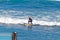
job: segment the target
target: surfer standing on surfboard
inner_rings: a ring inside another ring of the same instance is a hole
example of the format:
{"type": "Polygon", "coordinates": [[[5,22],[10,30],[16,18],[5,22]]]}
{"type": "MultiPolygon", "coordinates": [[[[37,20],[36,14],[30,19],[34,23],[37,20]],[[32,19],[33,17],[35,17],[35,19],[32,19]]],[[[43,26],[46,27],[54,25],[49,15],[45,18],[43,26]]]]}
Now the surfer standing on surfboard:
{"type": "Polygon", "coordinates": [[[30,17],[28,17],[28,24],[32,24],[32,18],[30,17]]]}

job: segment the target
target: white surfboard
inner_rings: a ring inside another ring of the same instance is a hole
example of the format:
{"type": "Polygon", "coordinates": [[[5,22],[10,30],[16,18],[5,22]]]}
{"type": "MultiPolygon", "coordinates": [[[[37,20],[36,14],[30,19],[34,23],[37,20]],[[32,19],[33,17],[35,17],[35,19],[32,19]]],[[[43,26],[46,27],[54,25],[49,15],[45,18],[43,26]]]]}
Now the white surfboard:
{"type": "Polygon", "coordinates": [[[28,26],[33,26],[33,24],[28,24],[26,23],[23,25],[28,26]]]}

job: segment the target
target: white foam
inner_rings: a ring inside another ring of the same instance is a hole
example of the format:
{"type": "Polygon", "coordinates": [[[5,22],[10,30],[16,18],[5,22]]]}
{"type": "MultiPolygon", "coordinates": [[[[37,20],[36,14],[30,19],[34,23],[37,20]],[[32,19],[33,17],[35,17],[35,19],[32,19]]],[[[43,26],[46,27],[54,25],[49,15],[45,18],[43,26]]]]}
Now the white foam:
{"type": "MultiPolygon", "coordinates": [[[[7,17],[0,17],[0,23],[12,24],[19,24],[17,23],[21,24],[28,23],[28,19],[19,19],[7,17]]],[[[44,25],[52,26],[55,25],[60,26],[60,22],[50,22],[38,20],[33,20],[33,24],[37,24],[44,25]]]]}
{"type": "Polygon", "coordinates": [[[8,23],[15,24],[20,23],[21,24],[26,23],[27,20],[23,19],[16,19],[5,17],[1,17],[0,19],[0,23],[5,23],[10,24],[8,23]]]}
{"type": "Polygon", "coordinates": [[[50,1],[60,1],[60,0],[47,0],[50,1]]]}

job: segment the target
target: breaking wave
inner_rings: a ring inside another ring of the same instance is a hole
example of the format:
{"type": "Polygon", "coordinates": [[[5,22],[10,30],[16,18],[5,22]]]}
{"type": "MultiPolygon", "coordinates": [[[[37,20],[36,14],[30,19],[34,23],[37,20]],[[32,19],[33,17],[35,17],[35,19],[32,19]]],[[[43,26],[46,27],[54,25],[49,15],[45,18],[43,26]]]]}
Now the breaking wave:
{"type": "Polygon", "coordinates": [[[33,17],[33,24],[46,25],[51,26],[55,25],[60,26],[60,11],[53,11],[55,10],[51,11],[52,10],[48,11],[24,11],[18,10],[20,11],[16,10],[0,10],[0,23],[13,24],[21,24],[28,23],[28,19],[25,17],[29,16],[33,17]]]}
{"type": "MultiPolygon", "coordinates": [[[[0,17],[0,23],[12,24],[23,24],[28,22],[28,19],[19,19],[7,17],[0,17]]],[[[33,20],[33,24],[37,24],[42,25],[52,26],[55,25],[60,26],[60,22],[50,22],[38,20],[33,20]]]]}

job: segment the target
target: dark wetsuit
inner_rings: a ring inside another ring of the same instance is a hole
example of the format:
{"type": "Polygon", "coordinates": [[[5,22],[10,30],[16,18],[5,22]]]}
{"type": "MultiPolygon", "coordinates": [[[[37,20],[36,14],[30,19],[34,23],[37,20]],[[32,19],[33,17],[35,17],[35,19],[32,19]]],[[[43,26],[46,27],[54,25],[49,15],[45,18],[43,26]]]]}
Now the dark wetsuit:
{"type": "Polygon", "coordinates": [[[32,25],[32,19],[30,18],[29,17],[28,24],[31,23],[32,25]]]}

